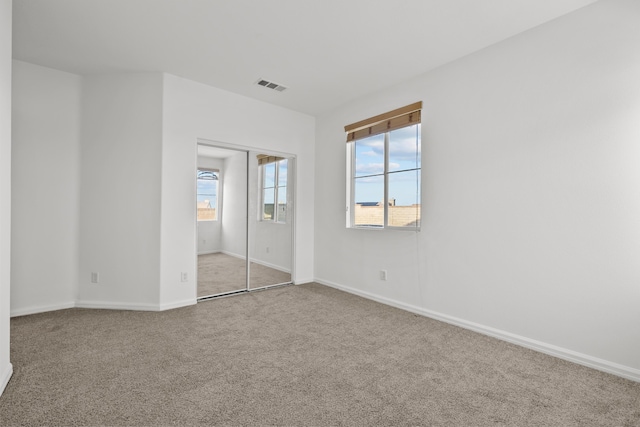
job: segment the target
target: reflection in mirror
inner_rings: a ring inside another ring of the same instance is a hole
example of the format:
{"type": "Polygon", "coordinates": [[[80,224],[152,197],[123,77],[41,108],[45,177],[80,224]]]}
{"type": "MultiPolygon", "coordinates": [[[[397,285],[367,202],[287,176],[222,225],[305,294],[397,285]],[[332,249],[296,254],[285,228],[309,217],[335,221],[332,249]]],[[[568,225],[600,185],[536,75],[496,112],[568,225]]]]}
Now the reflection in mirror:
{"type": "Polygon", "coordinates": [[[197,298],[247,290],[246,254],[247,230],[246,224],[247,200],[247,152],[226,149],[198,144],[197,195],[198,281],[197,298]]]}
{"type": "Polygon", "coordinates": [[[250,290],[268,286],[291,283],[292,250],[293,190],[293,175],[294,159],[255,152],[249,152],[249,176],[250,184],[249,201],[250,265],[250,290]]]}

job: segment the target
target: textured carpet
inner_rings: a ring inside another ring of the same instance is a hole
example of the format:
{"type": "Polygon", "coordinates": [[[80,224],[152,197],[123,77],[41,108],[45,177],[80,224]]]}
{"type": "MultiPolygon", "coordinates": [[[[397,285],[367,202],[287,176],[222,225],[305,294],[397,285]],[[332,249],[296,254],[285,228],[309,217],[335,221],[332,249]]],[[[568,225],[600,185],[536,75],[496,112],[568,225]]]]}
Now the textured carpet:
{"type": "Polygon", "coordinates": [[[11,322],[11,356],[15,373],[0,401],[0,425],[132,425],[311,425],[388,426],[410,425],[476,426],[495,425],[536,426],[640,426],[640,384],[531,351],[514,345],[315,284],[285,287],[215,300],[162,313],[73,309],[15,318],[11,322]]]}
{"type": "MultiPolygon", "coordinates": [[[[222,253],[198,255],[198,297],[202,297],[222,293],[246,289],[246,266],[244,260],[222,253]]],[[[291,274],[287,273],[252,262],[250,270],[250,288],[253,289],[265,286],[289,282],[291,281],[291,274]]]]}

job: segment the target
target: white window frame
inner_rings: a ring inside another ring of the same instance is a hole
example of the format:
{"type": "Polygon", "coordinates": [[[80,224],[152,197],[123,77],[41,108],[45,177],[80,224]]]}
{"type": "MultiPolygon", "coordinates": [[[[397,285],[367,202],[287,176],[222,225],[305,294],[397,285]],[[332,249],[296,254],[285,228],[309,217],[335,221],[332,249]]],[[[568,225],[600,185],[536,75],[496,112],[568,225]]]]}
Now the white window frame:
{"type": "MultiPolygon", "coordinates": [[[[420,214],[420,222],[418,226],[414,227],[388,225],[389,213],[389,175],[392,173],[416,170],[420,170],[420,179],[422,175],[421,171],[422,161],[420,161],[420,167],[416,168],[390,172],[389,169],[389,138],[390,132],[384,132],[384,169],[382,173],[378,174],[373,174],[370,176],[377,176],[382,175],[384,184],[383,217],[383,225],[357,225],[355,222],[355,193],[356,149],[355,147],[358,140],[347,143],[347,189],[346,194],[347,198],[346,213],[346,218],[347,228],[361,229],[385,230],[420,231],[422,222],[420,214]]],[[[422,186],[420,180],[418,183],[419,193],[419,204],[421,210],[422,208],[422,186]]],[[[418,123],[417,135],[419,139],[418,143],[422,145],[421,124],[418,123]]]]}
{"type": "Polygon", "coordinates": [[[200,178],[198,176],[201,171],[205,171],[214,173],[217,177],[216,184],[216,201],[215,206],[211,207],[215,209],[216,217],[213,219],[198,219],[196,211],[196,219],[198,222],[207,221],[220,221],[220,208],[221,190],[221,180],[222,178],[220,170],[211,168],[203,167],[197,167],[196,186],[196,203],[197,205],[198,190],[197,183],[200,178]]]}
{"type": "MultiPolygon", "coordinates": [[[[281,159],[268,163],[259,165],[260,187],[260,198],[259,221],[277,224],[286,224],[289,219],[289,208],[288,204],[289,196],[289,177],[287,173],[285,186],[279,185],[280,163],[284,161],[290,161],[286,158],[281,158],[281,159]],[[275,164],[274,183],[273,191],[274,193],[274,200],[273,215],[271,219],[266,219],[264,213],[264,205],[265,183],[266,165],[275,164]],[[286,188],[287,194],[287,206],[284,220],[279,219],[278,200],[279,188],[286,188]]],[[[287,171],[289,170],[289,163],[287,163],[287,171]]]]}

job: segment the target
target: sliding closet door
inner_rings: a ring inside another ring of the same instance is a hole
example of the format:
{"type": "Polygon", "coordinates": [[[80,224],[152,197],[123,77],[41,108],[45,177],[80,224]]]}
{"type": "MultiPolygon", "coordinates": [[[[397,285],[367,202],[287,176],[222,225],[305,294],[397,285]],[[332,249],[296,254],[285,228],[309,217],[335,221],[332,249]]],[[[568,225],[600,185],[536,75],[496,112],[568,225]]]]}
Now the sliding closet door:
{"type": "Polygon", "coordinates": [[[262,152],[251,151],[249,155],[249,235],[250,277],[249,284],[250,290],[280,284],[291,283],[292,255],[293,205],[294,158],[274,155],[262,152]]]}
{"type": "Polygon", "coordinates": [[[198,178],[197,201],[198,219],[197,223],[198,245],[198,298],[202,298],[247,290],[247,182],[247,152],[202,145],[198,145],[198,178]]]}

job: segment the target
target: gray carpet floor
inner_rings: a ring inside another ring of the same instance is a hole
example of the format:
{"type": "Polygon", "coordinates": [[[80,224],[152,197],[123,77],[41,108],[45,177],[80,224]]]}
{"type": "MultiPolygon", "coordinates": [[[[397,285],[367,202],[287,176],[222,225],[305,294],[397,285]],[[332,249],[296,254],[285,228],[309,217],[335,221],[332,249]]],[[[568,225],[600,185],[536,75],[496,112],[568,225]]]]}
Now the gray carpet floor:
{"type": "MultiPolygon", "coordinates": [[[[246,265],[244,260],[222,253],[198,255],[198,297],[202,297],[222,293],[246,289],[246,265]]],[[[252,262],[250,270],[250,288],[253,289],[265,286],[289,282],[291,281],[291,274],[252,262]]]]}
{"type": "Polygon", "coordinates": [[[398,425],[478,426],[495,425],[526,426],[640,426],[640,384],[594,370],[316,284],[280,288],[203,302],[193,306],[162,312],[147,312],[71,309],[15,318],[11,322],[11,357],[15,373],[0,401],[0,426],[120,425],[139,426],[180,425],[347,425],[351,426],[398,425]]]}

